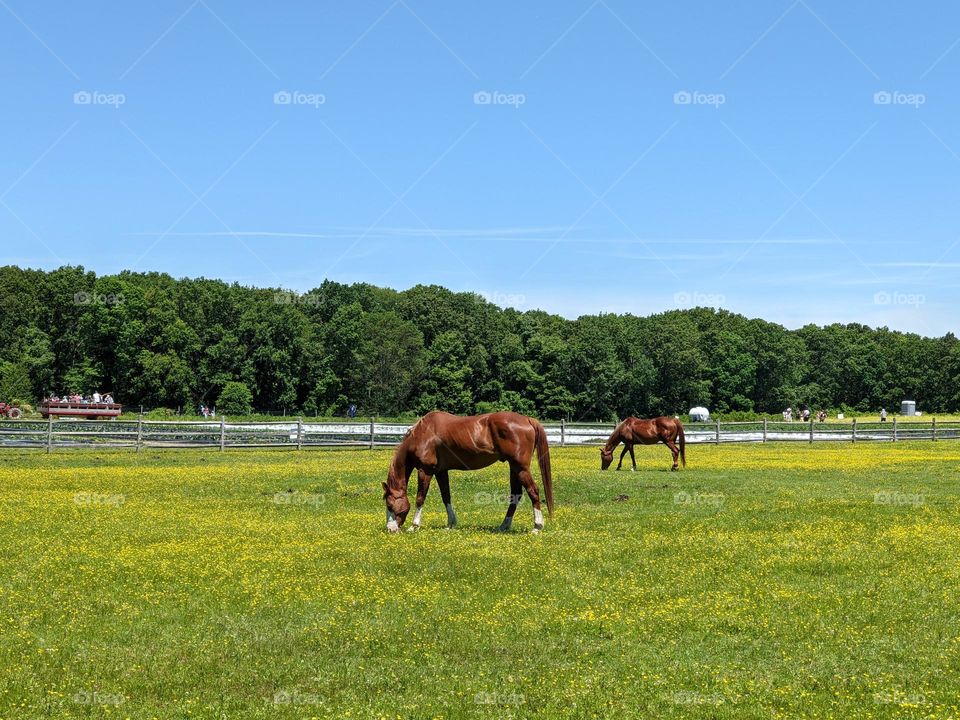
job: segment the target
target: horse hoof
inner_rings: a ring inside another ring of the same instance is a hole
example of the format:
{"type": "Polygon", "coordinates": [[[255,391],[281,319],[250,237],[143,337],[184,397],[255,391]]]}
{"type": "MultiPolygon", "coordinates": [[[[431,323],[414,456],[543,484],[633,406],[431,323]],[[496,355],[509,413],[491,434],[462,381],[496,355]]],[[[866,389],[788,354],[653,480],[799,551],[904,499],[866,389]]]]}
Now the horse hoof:
{"type": "Polygon", "coordinates": [[[410,533],[417,531],[420,527],[419,525],[412,525],[407,531],[410,533]]]}
{"type": "Polygon", "coordinates": [[[541,528],[534,527],[531,531],[532,536],[533,535],[537,535],[541,533],[541,528]]]}

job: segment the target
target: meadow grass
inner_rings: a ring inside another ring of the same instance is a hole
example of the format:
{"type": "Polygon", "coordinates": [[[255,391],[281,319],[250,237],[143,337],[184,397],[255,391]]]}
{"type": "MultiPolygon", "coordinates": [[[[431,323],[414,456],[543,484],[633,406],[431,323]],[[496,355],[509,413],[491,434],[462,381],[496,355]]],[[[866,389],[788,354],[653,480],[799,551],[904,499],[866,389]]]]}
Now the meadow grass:
{"type": "Polygon", "coordinates": [[[638,449],[639,472],[600,472],[597,448],[553,449],[557,512],[541,535],[531,535],[530,501],[523,500],[512,534],[495,534],[509,488],[504,465],[453,475],[452,489],[461,526],[449,532],[436,487],[432,488],[420,532],[386,535],[381,492],[389,451],[64,452],[49,456],[27,451],[0,453],[0,718],[379,718],[582,718],[957,717],[960,700],[960,511],[960,443],[786,444],[688,447],[688,470],[669,473],[669,453],[663,447],[638,449]]]}

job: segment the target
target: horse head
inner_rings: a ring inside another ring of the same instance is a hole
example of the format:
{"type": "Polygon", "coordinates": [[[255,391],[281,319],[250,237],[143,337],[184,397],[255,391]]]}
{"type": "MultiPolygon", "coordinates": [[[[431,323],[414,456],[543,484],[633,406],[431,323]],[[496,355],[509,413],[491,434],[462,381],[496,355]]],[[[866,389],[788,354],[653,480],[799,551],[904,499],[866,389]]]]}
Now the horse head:
{"type": "Polygon", "coordinates": [[[411,506],[406,493],[406,489],[403,484],[396,480],[392,467],[388,474],[387,482],[382,483],[384,491],[384,499],[386,507],[387,530],[391,532],[397,532],[403,524],[409,512],[411,506]]]}
{"type": "Polygon", "coordinates": [[[607,470],[611,464],[613,459],[613,450],[605,447],[600,449],[601,463],[601,470],[607,470]]]}

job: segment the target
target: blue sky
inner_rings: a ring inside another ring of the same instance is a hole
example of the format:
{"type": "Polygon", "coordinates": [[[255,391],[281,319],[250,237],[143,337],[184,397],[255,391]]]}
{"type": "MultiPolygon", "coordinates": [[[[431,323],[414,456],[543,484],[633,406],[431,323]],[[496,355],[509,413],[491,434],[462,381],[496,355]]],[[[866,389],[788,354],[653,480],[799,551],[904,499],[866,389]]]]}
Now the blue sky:
{"type": "Polygon", "coordinates": [[[154,270],[305,291],[327,278],[405,288],[421,282],[481,292],[499,303],[576,315],[605,311],[644,314],[696,304],[715,305],[786,324],[861,322],[936,335],[957,330],[960,258],[957,192],[960,179],[960,92],[960,7],[877,2],[630,3],[616,0],[457,3],[415,0],[275,4],[190,0],[145,5],[124,3],[42,4],[3,0],[0,4],[0,134],[0,262],[46,268],[75,263],[97,271],[154,270]]]}

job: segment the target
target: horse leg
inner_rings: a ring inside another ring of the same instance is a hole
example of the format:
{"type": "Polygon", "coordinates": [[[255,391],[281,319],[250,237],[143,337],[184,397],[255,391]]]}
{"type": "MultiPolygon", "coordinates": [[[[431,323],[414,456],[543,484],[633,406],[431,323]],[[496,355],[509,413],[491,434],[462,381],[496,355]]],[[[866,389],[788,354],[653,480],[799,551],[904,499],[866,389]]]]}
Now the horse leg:
{"type": "Polygon", "coordinates": [[[678,460],[680,452],[678,447],[673,440],[663,440],[664,444],[669,448],[672,454],[673,458],[673,465],[671,469],[672,471],[676,471],[679,469],[678,460]]]}
{"type": "Polygon", "coordinates": [[[632,471],[636,472],[637,468],[633,446],[632,443],[629,447],[629,450],[632,463],[632,471]]]}
{"type": "Polygon", "coordinates": [[[533,505],[534,527],[532,531],[535,534],[543,530],[544,522],[538,489],[528,466],[521,466],[517,465],[516,475],[519,481],[525,489],[533,505]]]}
{"type": "Polygon", "coordinates": [[[513,517],[519,502],[522,496],[523,486],[519,476],[518,470],[511,462],[510,482],[511,488],[508,506],[504,520],[497,530],[500,532],[509,532],[512,526],[513,517]]]}
{"type": "Polygon", "coordinates": [[[625,456],[628,451],[629,447],[627,444],[625,444],[620,456],[617,468],[617,471],[621,470],[622,463],[625,456]]]}
{"type": "Polygon", "coordinates": [[[441,494],[442,500],[445,506],[448,518],[448,528],[454,528],[457,523],[457,517],[452,505],[449,482],[449,478],[448,471],[438,471],[436,474],[437,483],[441,494]]]}
{"type": "Polygon", "coordinates": [[[412,532],[416,530],[421,526],[421,518],[424,504],[431,480],[431,476],[422,469],[418,469],[418,489],[416,499],[416,510],[412,525],[408,531],[412,532]]]}

